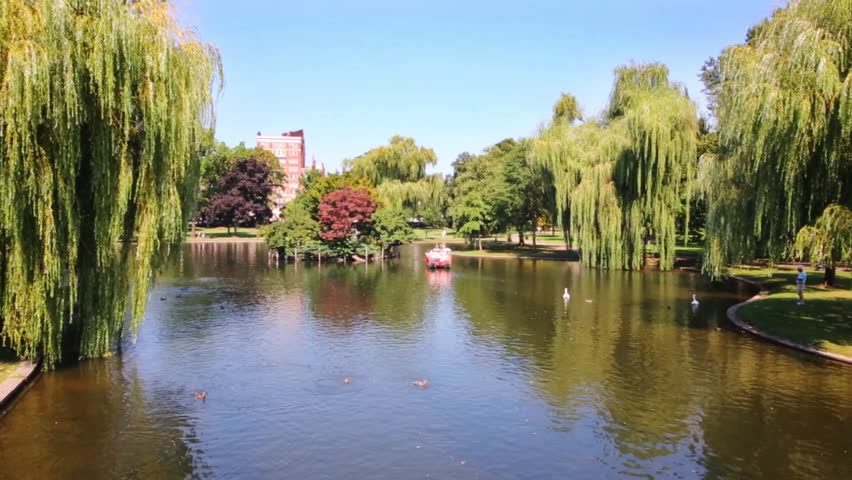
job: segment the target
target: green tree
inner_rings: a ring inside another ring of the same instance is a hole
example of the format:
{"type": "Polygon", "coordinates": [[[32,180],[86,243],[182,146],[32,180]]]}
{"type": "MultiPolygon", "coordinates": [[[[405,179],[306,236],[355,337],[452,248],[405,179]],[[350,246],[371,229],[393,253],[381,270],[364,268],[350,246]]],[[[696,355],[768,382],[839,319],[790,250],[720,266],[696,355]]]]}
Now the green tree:
{"type": "Polygon", "coordinates": [[[704,85],[703,91],[708,99],[707,107],[709,112],[714,120],[716,117],[716,112],[718,101],[719,92],[721,84],[721,75],[719,69],[719,59],[716,57],[710,57],[703,64],[699,74],[699,78],[704,85]]]}
{"type": "Polygon", "coordinates": [[[836,271],[836,264],[841,263],[852,263],[852,210],[840,205],[834,204],[827,207],[823,213],[816,221],[814,225],[806,225],[798,233],[793,248],[796,256],[800,258],[808,257],[811,262],[823,264],[825,269],[824,281],[826,285],[831,286],[835,285],[836,271]]]}
{"type": "Polygon", "coordinates": [[[324,176],[310,176],[306,177],[308,181],[302,190],[293,201],[302,204],[305,210],[311,213],[312,217],[317,220],[319,219],[318,207],[323,197],[330,193],[346,188],[355,189],[362,189],[373,190],[373,185],[366,177],[361,177],[348,173],[342,174],[335,174],[324,176]]]}
{"type": "Polygon", "coordinates": [[[426,165],[434,165],[437,159],[433,149],[417,146],[413,138],[395,136],[390,139],[389,145],[375,148],[356,158],[345,162],[346,168],[357,176],[363,176],[371,180],[375,186],[392,179],[402,182],[416,182],[426,177],[426,165]]]}
{"type": "Polygon", "coordinates": [[[547,215],[547,201],[552,198],[552,185],[544,169],[530,164],[527,158],[529,142],[525,140],[519,143],[498,159],[502,165],[499,190],[501,192],[496,207],[506,218],[506,222],[518,231],[520,245],[525,245],[524,234],[528,229],[532,231],[534,247],[536,238],[537,220],[541,217],[547,215]]]}
{"type": "Polygon", "coordinates": [[[120,340],[128,307],[132,310],[132,327],[141,322],[152,276],[168,246],[182,240],[196,192],[202,147],[213,126],[212,94],[222,65],[217,51],[177,25],[169,3],[150,0],[130,2],[115,0],[0,0],[0,182],[0,320],[3,342],[25,357],[43,356],[49,368],[61,360],[63,339],[84,358],[104,355],[120,340]],[[134,238],[136,243],[116,241],[134,238]]]}
{"type": "Polygon", "coordinates": [[[708,204],[705,269],[716,277],[727,263],[764,255],[772,259],[782,259],[803,226],[814,223],[828,205],[835,203],[847,207],[852,206],[852,78],[849,71],[852,54],[852,0],[798,0],[775,12],[770,18],[750,30],[746,43],[726,48],[719,59],[718,115],[720,152],[703,167],[702,181],[708,204]]]}
{"type": "Polygon", "coordinates": [[[695,106],[681,85],[671,82],[665,65],[651,63],[616,68],[613,91],[603,118],[590,120],[576,126],[559,117],[543,129],[532,143],[529,156],[532,163],[548,170],[553,179],[558,219],[568,213],[572,243],[580,247],[583,262],[593,267],[639,269],[645,264],[645,245],[653,239],[659,251],[661,269],[672,269],[676,239],[675,218],[684,207],[691,178],[695,175],[696,141],[698,126],[695,106]]]}
{"type": "Polygon", "coordinates": [[[213,197],[201,212],[208,223],[215,225],[223,225],[227,227],[230,234],[231,227],[235,229],[239,226],[248,226],[253,227],[259,224],[266,224],[272,216],[272,212],[269,206],[274,185],[271,180],[272,176],[270,169],[267,164],[258,161],[252,158],[237,161],[227,173],[220,178],[216,189],[219,193],[213,197]]]}
{"type": "Polygon", "coordinates": [[[481,248],[481,238],[493,232],[499,231],[510,224],[508,214],[499,207],[507,203],[505,185],[503,179],[501,157],[516,147],[516,141],[508,139],[488,148],[483,155],[461,154],[454,163],[454,175],[449,186],[450,205],[446,211],[458,233],[481,248]]]}
{"type": "Polygon", "coordinates": [[[252,159],[265,165],[269,168],[270,173],[268,181],[273,185],[279,186],[284,183],[286,177],[276,156],[270,151],[259,147],[249,148],[242,142],[232,149],[223,142],[213,142],[212,146],[208,148],[201,161],[201,171],[198,200],[198,212],[203,211],[214,197],[221,195],[225,192],[222,188],[222,180],[234,167],[237,163],[245,160],[252,159]]]}
{"type": "Polygon", "coordinates": [[[303,204],[296,202],[289,202],[282,213],[283,218],[264,228],[262,233],[268,246],[285,253],[291,252],[296,256],[298,252],[309,253],[317,249],[319,242],[320,225],[305,208],[303,204]]]}
{"type": "Polygon", "coordinates": [[[553,110],[553,119],[565,121],[568,123],[572,123],[577,120],[582,120],[582,113],[576,98],[572,95],[567,93],[563,93],[559,100],[555,103],[553,110]]]}
{"type": "Polygon", "coordinates": [[[471,192],[460,199],[459,203],[454,202],[449,211],[453,219],[458,234],[467,239],[473,245],[477,245],[479,250],[482,250],[482,237],[490,233],[489,225],[494,221],[491,217],[492,209],[480,194],[476,192],[471,192]]]}
{"type": "Polygon", "coordinates": [[[384,256],[387,249],[411,242],[416,238],[415,232],[407,222],[404,214],[401,210],[391,207],[379,207],[372,216],[373,224],[373,232],[384,256]]]}
{"type": "Polygon", "coordinates": [[[354,159],[345,161],[345,165],[351,174],[368,178],[377,188],[377,194],[382,203],[402,210],[410,217],[419,217],[425,212],[433,213],[445,209],[446,193],[443,177],[439,174],[428,175],[425,167],[436,164],[437,159],[434,150],[417,145],[413,138],[394,136],[387,146],[377,147],[354,159]]]}

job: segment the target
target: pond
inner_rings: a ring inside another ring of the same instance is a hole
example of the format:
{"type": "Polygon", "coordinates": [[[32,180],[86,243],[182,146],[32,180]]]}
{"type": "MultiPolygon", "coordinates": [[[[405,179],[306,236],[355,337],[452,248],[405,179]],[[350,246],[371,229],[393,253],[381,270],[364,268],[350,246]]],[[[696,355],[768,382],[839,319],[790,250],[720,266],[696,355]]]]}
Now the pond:
{"type": "Polygon", "coordinates": [[[557,478],[852,478],[852,370],[760,341],[728,327],[724,310],[749,294],[710,286],[697,274],[686,272],[613,272],[585,269],[575,262],[459,258],[451,271],[426,271],[421,258],[430,244],[406,247],[401,259],[366,265],[269,265],[265,246],[256,244],[186,244],[159,279],[135,342],[127,342],[119,355],[45,373],[0,421],[0,478],[348,478],[371,479],[446,478],[518,479],[557,478]],[[689,304],[694,290],[702,304],[694,313],[689,304]],[[565,286],[572,294],[567,305],[561,297],[565,286]],[[412,385],[417,379],[429,379],[427,388],[412,385]],[[194,398],[198,390],[208,393],[205,401],[194,398]]]}

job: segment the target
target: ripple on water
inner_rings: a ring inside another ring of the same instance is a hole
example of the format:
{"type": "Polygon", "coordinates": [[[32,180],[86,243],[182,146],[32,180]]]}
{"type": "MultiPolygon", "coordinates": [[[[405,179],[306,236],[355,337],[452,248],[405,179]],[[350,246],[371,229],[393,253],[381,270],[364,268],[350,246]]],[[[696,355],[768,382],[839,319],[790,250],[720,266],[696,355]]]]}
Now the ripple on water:
{"type": "Polygon", "coordinates": [[[426,275],[416,246],[402,262],[386,261],[384,266],[268,267],[262,246],[217,247],[184,249],[182,263],[167,268],[154,292],[136,343],[127,343],[121,355],[46,374],[0,422],[0,477],[19,478],[393,478],[785,478],[852,478],[847,440],[852,434],[852,378],[846,370],[783,350],[732,331],[714,330],[735,298],[706,286],[695,274],[585,271],[576,263],[460,260],[455,269],[440,278],[426,275]],[[701,308],[694,316],[687,305],[694,289],[703,291],[701,308]],[[559,295],[565,285],[575,298],[566,306],[559,295]],[[428,378],[429,388],[416,388],[411,381],[428,378]],[[205,402],[193,398],[196,391],[208,392],[205,402]]]}

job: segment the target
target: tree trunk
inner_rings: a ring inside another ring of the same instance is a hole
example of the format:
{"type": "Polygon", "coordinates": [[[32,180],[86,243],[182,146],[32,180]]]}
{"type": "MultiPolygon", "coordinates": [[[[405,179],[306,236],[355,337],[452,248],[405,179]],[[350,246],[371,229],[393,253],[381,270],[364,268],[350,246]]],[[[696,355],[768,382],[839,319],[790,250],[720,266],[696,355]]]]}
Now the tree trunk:
{"type": "Polygon", "coordinates": [[[194,238],[196,234],[196,223],[197,222],[193,221],[191,223],[191,238],[194,238]]]}
{"type": "Polygon", "coordinates": [[[477,238],[478,242],[478,248],[481,252],[482,250],[482,237],[479,237],[477,238]]]}
{"type": "Polygon", "coordinates": [[[532,239],[533,249],[535,249],[537,248],[536,239],[536,227],[534,227],[532,231],[532,239]]]}
{"type": "Polygon", "coordinates": [[[518,234],[519,239],[518,241],[518,245],[520,246],[524,246],[525,244],[525,238],[524,234],[523,229],[519,229],[518,234]]]}
{"type": "Polygon", "coordinates": [[[826,266],[825,268],[824,283],[826,286],[831,287],[835,286],[836,280],[836,267],[830,267],[826,266]]]}
{"type": "Polygon", "coordinates": [[[511,235],[511,231],[507,231],[507,243],[511,243],[512,242],[511,235]]]}

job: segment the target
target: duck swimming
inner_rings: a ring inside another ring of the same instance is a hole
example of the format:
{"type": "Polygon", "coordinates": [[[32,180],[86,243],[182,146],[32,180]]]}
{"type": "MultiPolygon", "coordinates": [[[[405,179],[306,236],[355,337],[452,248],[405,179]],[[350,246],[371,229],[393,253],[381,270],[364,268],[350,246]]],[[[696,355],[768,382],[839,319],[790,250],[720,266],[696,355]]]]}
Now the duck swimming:
{"type": "Polygon", "coordinates": [[[344,379],[343,383],[346,384],[351,384],[351,379],[347,377],[347,378],[344,379]]]}
{"type": "Polygon", "coordinates": [[[565,288],[564,291],[563,296],[563,300],[567,302],[570,298],[570,295],[567,288],[565,288]]]}
{"type": "Polygon", "coordinates": [[[195,393],[195,398],[198,400],[205,400],[206,398],[206,392],[200,391],[202,392],[199,392],[195,393]]]}
{"type": "Polygon", "coordinates": [[[416,386],[422,388],[424,388],[429,385],[427,384],[429,383],[427,379],[424,379],[420,380],[416,380],[411,383],[416,386]]]}
{"type": "Polygon", "coordinates": [[[695,294],[693,294],[692,297],[691,305],[693,306],[697,306],[699,305],[699,301],[697,299],[695,294]]]}

